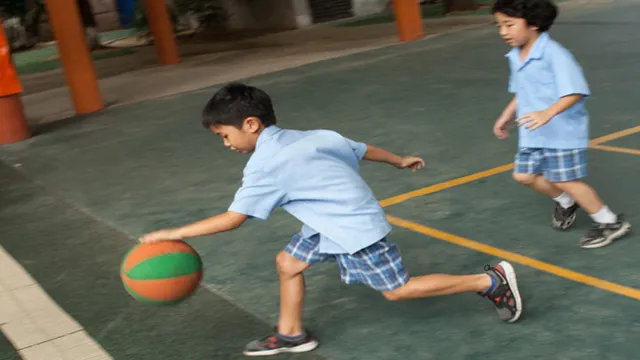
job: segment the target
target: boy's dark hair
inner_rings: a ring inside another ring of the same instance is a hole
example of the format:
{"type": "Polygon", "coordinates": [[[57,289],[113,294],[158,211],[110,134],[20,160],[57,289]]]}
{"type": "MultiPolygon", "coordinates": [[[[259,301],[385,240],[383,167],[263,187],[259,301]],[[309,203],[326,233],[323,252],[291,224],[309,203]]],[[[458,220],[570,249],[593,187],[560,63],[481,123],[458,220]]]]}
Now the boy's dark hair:
{"type": "Polygon", "coordinates": [[[215,93],[205,106],[202,112],[202,125],[206,128],[216,125],[227,125],[241,128],[244,120],[249,117],[254,117],[259,118],[265,127],[276,124],[275,112],[270,97],[263,91],[255,87],[246,85],[241,83],[229,83],[215,93]]]}
{"type": "Polygon", "coordinates": [[[558,7],[550,0],[496,0],[492,9],[492,14],[499,12],[511,17],[526,19],[525,20],[529,26],[534,26],[538,28],[538,32],[545,32],[549,30],[558,14],[558,7]]]}

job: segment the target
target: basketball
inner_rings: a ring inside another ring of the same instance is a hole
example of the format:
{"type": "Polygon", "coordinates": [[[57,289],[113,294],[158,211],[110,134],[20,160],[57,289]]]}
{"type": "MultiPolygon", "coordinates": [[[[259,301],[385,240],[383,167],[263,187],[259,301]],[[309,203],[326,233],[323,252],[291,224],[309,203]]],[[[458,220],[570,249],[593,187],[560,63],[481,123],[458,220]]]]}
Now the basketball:
{"type": "Polygon", "coordinates": [[[194,293],[197,288],[202,277],[202,262],[198,253],[189,245],[182,241],[163,241],[151,243],[145,243],[137,245],[126,254],[121,266],[120,273],[123,284],[128,293],[136,300],[147,303],[161,305],[175,304],[184,300],[194,293]]]}

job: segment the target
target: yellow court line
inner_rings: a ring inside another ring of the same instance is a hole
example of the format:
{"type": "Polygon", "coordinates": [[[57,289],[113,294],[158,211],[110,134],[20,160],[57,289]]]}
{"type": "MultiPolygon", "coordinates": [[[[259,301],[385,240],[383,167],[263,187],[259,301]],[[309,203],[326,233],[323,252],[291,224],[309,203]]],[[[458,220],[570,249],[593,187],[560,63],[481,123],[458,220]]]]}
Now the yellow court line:
{"type": "Polygon", "coordinates": [[[604,136],[594,139],[590,141],[590,145],[598,145],[617,139],[630,135],[635,133],[640,132],[640,125],[635,127],[634,127],[620,131],[604,136]]]}
{"type": "MultiPolygon", "coordinates": [[[[388,198],[380,201],[381,207],[386,207],[406,201],[410,199],[430,194],[488,177],[509,171],[513,168],[514,164],[510,163],[498,167],[450,180],[423,188],[388,198]]],[[[632,128],[627,129],[616,132],[597,138],[590,140],[590,147],[596,149],[614,151],[634,154],[638,154],[637,150],[632,149],[620,148],[605,146],[600,144],[639,132],[640,132],[640,125],[632,128]]]]}
{"type": "Polygon", "coordinates": [[[636,155],[640,155],[640,150],[636,149],[627,148],[610,146],[604,145],[591,145],[590,147],[594,149],[615,152],[624,153],[636,155]]]}
{"type": "Polygon", "coordinates": [[[604,290],[638,300],[640,300],[640,290],[607,281],[560,267],[558,266],[494,247],[472,240],[399,218],[391,216],[387,216],[390,223],[396,226],[403,228],[441,240],[484,253],[506,260],[526,266],[580,283],[588,285],[604,290]]]}
{"type": "Polygon", "coordinates": [[[513,169],[513,163],[509,163],[498,167],[447,181],[427,187],[382,200],[380,203],[382,207],[385,207],[403,202],[412,198],[426,195],[464,184],[494,175],[508,171],[513,169]]]}

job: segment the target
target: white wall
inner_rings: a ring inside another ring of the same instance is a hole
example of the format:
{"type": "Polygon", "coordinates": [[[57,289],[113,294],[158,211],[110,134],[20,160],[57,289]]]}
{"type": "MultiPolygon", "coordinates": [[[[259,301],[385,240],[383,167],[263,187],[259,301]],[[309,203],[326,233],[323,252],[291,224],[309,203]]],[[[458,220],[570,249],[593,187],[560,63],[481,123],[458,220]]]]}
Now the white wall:
{"type": "Polygon", "coordinates": [[[308,0],[292,0],[293,4],[293,7],[297,25],[298,27],[302,27],[309,26],[313,24],[313,20],[310,9],[309,5],[308,0]]]}
{"type": "MultiPolygon", "coordinates": [[[[381,11],[385,9],[390,0],[352,0],[354,15],[357,16],[361,16],[370,15],[381,11]]],[[[404,0],[407,1],[414,1],[412,0],[404,0]]]]}

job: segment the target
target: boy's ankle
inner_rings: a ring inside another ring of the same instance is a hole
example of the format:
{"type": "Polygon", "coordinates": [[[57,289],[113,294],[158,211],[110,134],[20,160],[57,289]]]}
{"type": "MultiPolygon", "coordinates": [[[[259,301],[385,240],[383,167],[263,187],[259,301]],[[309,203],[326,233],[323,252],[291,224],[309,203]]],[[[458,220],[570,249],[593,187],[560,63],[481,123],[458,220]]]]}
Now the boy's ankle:
{"type": "Polygon", "coordinates": [[[487,273],[483,274],[480,274],[481,278],[479,281],[478,285],[480,289],[478,292],[483,295],[485,295],[491,293],[499,283],[498,282],[494,277],[487,273]]]}
{"type": "Polygon", "coordinates": [[[278,325],[275,327],[275,331],[277,334],[286,338],[293,337],[297,337],[301,335],[304,335],[306,331],[303,327],[289,326],[282,326],[278,325]]]}
{"type": "Polygon", "coordinates": [[[296,335],[286,335],[279,332],[278,331],[277,336],[283,340],[290,342],[297,342],[303,340],[307,338],[307,334],[304,330],[303,332],[295,334],[296,335]]]}

